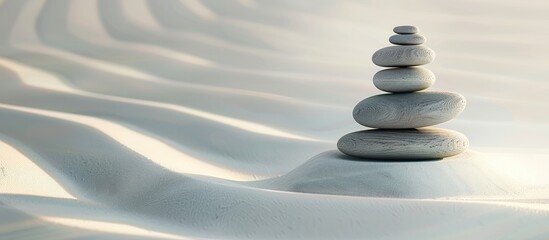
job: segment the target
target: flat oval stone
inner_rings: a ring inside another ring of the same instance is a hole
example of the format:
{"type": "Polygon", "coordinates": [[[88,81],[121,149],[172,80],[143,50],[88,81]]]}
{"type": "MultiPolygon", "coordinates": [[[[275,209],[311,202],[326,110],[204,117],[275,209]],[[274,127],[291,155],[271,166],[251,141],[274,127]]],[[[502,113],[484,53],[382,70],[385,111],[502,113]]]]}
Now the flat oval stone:
{"type": "Polygon", "coordinates": [[[429,70],[425,68],[419,67],[411,67],[409,68],[394,68],[382,70],[376,73],[373,77],[373,82],[375,86],[379,89],[383,91],[395,93],[399,93],[410,92],[418,91],[426,89],[432,86],[435,81],[435,77],[434,73],[429,70]]]}
{"type": "Polygon", "coordinates": [[[419,45],[425,43],[426,40],[424,36],[417,34],[408,34],[406,35],[394,35],[389,38],[389,42],[390,42],[397,45],[419,45]]]}
{"type": "Polygon", "coordinates": [[[419,32],[419,28],[415,26],[408,25],[404,25],[402,26],[398,26],[393,29],[394,32],[398,34],[414,34],[419,32]]]}
{"type": "Polygon", "coordinates": [[[469,147],[469,141],[464,135],[458,132],[451,130],[432,128],[392,130],[381,129],[366,130],[350,133],[340,138],[337,144],[337,148],[344,154],[355,157],[364,158],[386,160],[421,160],[438,159],[453,156],[463,152],[469,147]]]}
{"type": "Polygon", "coordinates": [[[414,93],[390,94],[385,94],[377,95],[364,99],[356,105],[353,111],[353,116],[356,122],[367,127],[391,129],[402,129],[426,127],[442,123],[450,120],[462,112],[466,105],[466,99],[461,95],[456,93],[444,92],[412,92],[414,93]]]}
{"type": "Polygon", "coordinates": [[[415,66],[427,64],[433,61],[435,57],[435,53],[432,49],[422,46],[413,45],[411,46],[392,46],[383,48],[375,52],[373,56],[372,55],[372,60],[376,65],[384,67],[402,67],[415,66]]]}

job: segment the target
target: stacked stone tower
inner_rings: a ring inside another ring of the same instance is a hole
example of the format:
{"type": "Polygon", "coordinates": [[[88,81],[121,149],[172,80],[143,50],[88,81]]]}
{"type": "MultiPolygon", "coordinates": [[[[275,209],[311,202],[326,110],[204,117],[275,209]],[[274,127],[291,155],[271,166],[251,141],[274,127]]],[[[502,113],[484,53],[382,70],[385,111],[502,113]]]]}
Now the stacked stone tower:
{"type": "Polygon", "coordinates": [[[452,119],[462,112],[466,104],[465,98],[460,94],[448,92],[421,91],[433,86],[436,76],[429,70],[418,66],[428,64],[436,57],[433,50],[422,45],[426,39],[420,34],[418,28],[413,26],[398,26],[393,29],[396,34],[390,37],[389,41],[397,46],[384,47],[375,52],[372,58],[374,64],[383,67],[392,67],[376,73],[373,78],[374,84],[378,89],[390,93],[377,95],[364,99],[356,105],[353,111],[353,117],[357,123],[374,129],[360,131],[347,134],[338,141],[337,146],[342,153],[356,157],[372,159],[399,160],[417,160],[438,159],[456,155],[466,150],[469,144],[468,139],[461,133],[454,131],[429,127],[452,119]]]}

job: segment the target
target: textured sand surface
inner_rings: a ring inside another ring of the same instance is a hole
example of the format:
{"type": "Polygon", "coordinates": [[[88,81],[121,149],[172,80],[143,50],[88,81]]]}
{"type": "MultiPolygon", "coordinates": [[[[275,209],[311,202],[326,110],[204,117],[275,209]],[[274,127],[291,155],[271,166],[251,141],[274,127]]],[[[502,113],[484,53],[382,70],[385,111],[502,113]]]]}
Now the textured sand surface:
{"type": "Polygon", "coordinates": [[[331,239],[549,239],[549,95],[548,20],[549,4],[539,1],[396,1],[366,1],[150,0],[0,0],[0,239],[193,239],[197,238],[234,239],[296,238],[331,239]],[[335,151],[337,140],[346,133],[365,129],[353,121],[352,109],[362,98],[382,93],[372,84],[372,76],[381,69],[370,62],[373,52],[388,45],[394,25],[416,24],[438,57],[428,67],[438,78],[432,90],[457,92],[467,97],[467,108],[454,120],[435,126],[463,132],[471,141],[470,151],[445,160],[409,162],[358,161],[335,151]]]}

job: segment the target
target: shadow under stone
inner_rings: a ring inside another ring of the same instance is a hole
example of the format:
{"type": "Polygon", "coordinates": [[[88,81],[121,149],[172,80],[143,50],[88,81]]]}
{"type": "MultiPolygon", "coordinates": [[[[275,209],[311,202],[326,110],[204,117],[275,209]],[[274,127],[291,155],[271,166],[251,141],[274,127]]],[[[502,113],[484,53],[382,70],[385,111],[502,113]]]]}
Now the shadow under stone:
{"type": "Polygon", "coordinates": [[[341,160],[351,161],[366,162],[389,162],[393,163],[398,162],[423,162],[438,161],[443,160],[443,158],[423,159],[410,159],[412,160],[405,159],[384,159],[366,158],[362,158],[350,156],[342,153],[336,153],[334,157],[341,160]]]}

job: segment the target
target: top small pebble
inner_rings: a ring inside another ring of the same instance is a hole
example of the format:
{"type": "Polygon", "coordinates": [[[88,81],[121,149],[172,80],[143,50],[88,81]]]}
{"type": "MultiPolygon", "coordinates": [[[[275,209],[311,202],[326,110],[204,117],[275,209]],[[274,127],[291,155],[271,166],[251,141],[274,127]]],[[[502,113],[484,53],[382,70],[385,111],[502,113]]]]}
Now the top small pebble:
{"type": "Polygon", "coordinates": [[[398,26],[393,29],[394,32],[398,34],[415,34],[419,32],[419,29],[417,27],[408,25],[403,25],[405,26],[398,26]]]}

